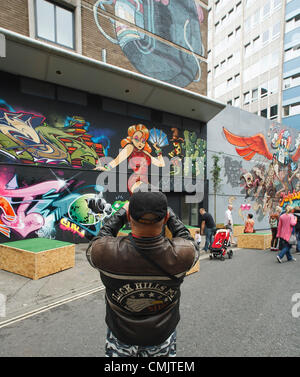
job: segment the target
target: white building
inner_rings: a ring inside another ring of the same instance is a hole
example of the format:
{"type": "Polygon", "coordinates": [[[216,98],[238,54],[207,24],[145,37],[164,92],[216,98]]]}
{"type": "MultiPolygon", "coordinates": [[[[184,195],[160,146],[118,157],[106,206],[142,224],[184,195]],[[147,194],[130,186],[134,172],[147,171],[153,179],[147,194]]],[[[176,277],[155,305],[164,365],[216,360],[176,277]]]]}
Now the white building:
{"type": "Polygon", "coordinates": [[[300,5],[299,0],[209,0],[208,29],[208,96],[218,100],[281,123],[291,127],[300,128],[300,5]]]}

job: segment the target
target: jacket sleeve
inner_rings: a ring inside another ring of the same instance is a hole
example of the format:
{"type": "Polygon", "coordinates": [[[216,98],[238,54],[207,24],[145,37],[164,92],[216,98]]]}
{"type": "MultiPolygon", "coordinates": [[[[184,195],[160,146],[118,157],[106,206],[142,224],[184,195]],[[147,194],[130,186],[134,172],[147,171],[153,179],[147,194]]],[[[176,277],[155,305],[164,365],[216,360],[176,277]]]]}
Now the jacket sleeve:
{"type": "Polygon", "coordinates": [[[116,237],[119,231],[127,222],[127,213],[125,209],[122,208],[118,211],[117,211],[114,215],[110,217],[102,227],[99,232],[97,236],[92,239],[89,244],[86,252],[86,256],[90,264],[94,267],[95,267],[93,263],[92,262],[92,257],[91,255],[94,242],[100,238],[107,236],[116,237]]]}

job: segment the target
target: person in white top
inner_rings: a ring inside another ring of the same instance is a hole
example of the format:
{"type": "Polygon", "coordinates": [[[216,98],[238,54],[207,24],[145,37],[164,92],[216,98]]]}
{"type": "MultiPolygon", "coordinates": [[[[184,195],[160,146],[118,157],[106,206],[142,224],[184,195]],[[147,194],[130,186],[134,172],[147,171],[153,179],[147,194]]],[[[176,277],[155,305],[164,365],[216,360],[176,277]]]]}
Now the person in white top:
{"type": "Polygon", "coordinates": [[[235,244],[233,236],[233,224],[232,211],[233,207],[232,205],[228,205],[228,208],[225,213],[225,219],[224,224],[226,228],[230,230],[230,241],[232,245],[235,244]]]}

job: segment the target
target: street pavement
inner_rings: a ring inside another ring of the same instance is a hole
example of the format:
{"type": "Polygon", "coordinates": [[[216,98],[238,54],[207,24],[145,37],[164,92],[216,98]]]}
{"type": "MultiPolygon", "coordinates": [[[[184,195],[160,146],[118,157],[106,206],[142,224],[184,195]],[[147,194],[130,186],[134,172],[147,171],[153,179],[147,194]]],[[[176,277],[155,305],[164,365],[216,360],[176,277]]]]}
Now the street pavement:
{"type": "MultiPolygon", "coordinates": [[[[182,287],[181,310],[181,320],[177,329],[177,355],[183,357],[220,356],[300,356],[300,305],[292,301],[300,292],[300,255],[297,262],[286,262],[279,264],[276,259],[276,253],[266,250],[234,249],[234,257],[224,261],[208,259],[208,254],[202,252],[199,272],[187,276],[182,287]]],[[[106,336],[104,290],[97,271],[90,267],[85,256],[86,245],[76,245],[76,267],[35,281],[4,271],[0,270],[0,294],[6,296],[6,317],[0,317],[0,356],[74,357],[79,356],[104,356],[105,334],[106,336]]]]}

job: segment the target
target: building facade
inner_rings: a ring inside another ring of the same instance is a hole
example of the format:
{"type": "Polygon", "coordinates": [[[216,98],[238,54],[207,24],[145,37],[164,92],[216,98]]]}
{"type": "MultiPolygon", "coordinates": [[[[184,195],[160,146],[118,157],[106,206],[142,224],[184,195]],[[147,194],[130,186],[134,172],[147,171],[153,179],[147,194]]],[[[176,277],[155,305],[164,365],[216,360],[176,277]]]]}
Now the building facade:
{"type": "Polygon", "coordinates": [[[86,242],[89,237],[97,234],[104,221],[128,200],[134,184],[142,182],[166,191],[171,206],[187,225],[199,225],[198,208],[208,199],[205,192],[207,122],[224,108],[223,104],[206,98],[206,65],[207,5],[197,0],[182,1],[154,0],[140,1],[126,0],[102,1],[58,0],[15,0],[3,4],[0,20],[0,198],[0,242],[37,237],[53,238],[75,242],[86,242]],[[134,154],[119,157],[126,145],[134,144],[134,154]],[[118,161],[113,169],[107,169],[111,161],[118,161]]]}
{"type": "Polygon", "coordinates": [[[300,90],[299,81],[300,68],[298,56],[300,43],[299,36],[299,16],[300,12],[299,3],[295,0],[285,2],[284,0],[266,0],[262,1],[244,0],[231,1],[225,0],[218,0],[209,2],[208,31],[208,96],[228,104],[291,127],[299,128],[299,118],[300,114],[299,101],[300,90]]]}

